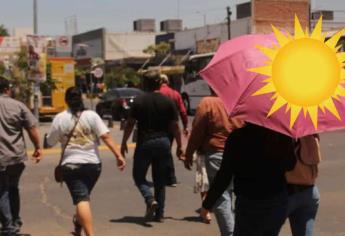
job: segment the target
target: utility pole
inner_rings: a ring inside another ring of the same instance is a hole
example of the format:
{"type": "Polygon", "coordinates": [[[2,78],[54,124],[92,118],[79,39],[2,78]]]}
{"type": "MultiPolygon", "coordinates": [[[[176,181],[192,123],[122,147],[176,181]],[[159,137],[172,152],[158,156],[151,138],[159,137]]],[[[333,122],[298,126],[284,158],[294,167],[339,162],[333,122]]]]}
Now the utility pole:
{"type": "MultiPolygon", "coordinates": [[[[33,102],[34,108],[34,114],[37,119],[38,121],[39,119],[39,100],[38,102],[39,90],[40,86],[38,81],[35,81],[34,84],[34,98],[33,102]]],[[[38,30],[37,13],[37,0],[33,0],[33,26],[34,34],[36,35],[38,34],[38,30]]]]}
{"type": "Polygon", "coordinates": [[[198,14],[202,14],[203,18],[203,25],[206,26],[207,24],[206,18],[207,16],[205,12],[197,11],[195,12],[198,14]]]}
{"type": "Polygon", "coordinates": [[[228,34],[228,38],[230,41],[231,37],[231,17],[232,11],[231,13],[231,8],[229,6],[226,8],[227,12],[227,18],[226,16],[227,22],[228,34]]]}
{"type": "Polygon", "coordinates": [[[177,0],[177,19],[180,19],[180,0],[177,0]]]}
{"type": "Polygon", "coordinates": [[[38,31],[37,16],[37,0],[33,0],[33,26],[34,34],[37,35],[38,31]]]}

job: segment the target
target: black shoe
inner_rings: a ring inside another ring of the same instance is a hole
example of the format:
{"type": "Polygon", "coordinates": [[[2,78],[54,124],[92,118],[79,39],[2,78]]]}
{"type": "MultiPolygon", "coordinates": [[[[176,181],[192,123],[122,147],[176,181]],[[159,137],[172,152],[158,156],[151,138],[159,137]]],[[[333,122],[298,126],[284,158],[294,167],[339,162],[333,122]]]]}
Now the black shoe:
{"type": "Polygon", "coordinates": [[[0,235],[3,236],[15,236],[18,234],[14,232],[0,232],[0,235]]]}
{"type": "Polygon", "coordinates": [[[179,184],[181,183],[176,181],[174,182],[170,182],[167,184],[165,185],[168,187],[177,187],[178,183],[179,184]]]}
{"type": "Polygon", "coordinates": [[[158,208],[158,204],[157,201],[154,200],[152,201],[151,202],[147,204],[145,216],[146,221],[147,220],[152,220],[154,216],[154,214],[157,208],[158,208]]]}
{"type": "Polygon", "coordinates": [[[154,221],[160,223],[164,223],[165,219],[164,216],[155,216],[154,219],[154,221]]]}
{"type": "Polygon", "coordinates": [[[23,224],[23,222],[19,219],[15,220],[14,221],[14,226],[15,230],[14,231],[15,233],[19,233],[23,224]]]}
{"type": "Polygon", "coordinates": [[[74,231],[74,236],[81,236],[82,228],[82,227],[78,221],[76,217],[76,216],[73,217],[74,231]]]}

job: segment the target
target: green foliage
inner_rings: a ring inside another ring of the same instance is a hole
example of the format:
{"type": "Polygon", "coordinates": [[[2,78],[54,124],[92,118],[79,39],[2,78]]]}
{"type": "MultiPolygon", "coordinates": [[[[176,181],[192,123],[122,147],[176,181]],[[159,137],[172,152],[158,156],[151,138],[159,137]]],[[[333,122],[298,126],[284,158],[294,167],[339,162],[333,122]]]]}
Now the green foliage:
{"type": "Polygon", "coordinates": [[[9,34],[7,29],[2,23],[0,26],[0,36],[9,36],[9,34]]]}
{"type": "Polygon", "coordinates": [[[46,74],[46,81],[41,83],[40,85],[40,89],[43,95],[50,95],[52,90],[56,89],[56,79],[55,81],[52,77],[52,67],[51,63],[47,63],[46,74]]]}
{"type": "Polygon", "coordinates": [[[76,77],[80,77],[85,76],[88,72],[89,71],[85,69],[75,68],[75,75],[76,77]]]}
{"type": "Polygon", "coordinates": [[[100,66],[104,64],[104,60],[102,58],[96,57],[97,58],[92,58],[91,61],[91,63],[93,67],[100,66]]]}
{"type": "Polygon", "coordinates": [[[161,43],[155,45],[151,45],[147,47],[147,48],[143,50],[143,52],[152,55],[150,56],[161,55],[165,55],[170,52],[171,48],[171,46],[170,44],[165,42],[161,42],[161,43]]]}
{"type": "Polygon", "coordinates": [[[110,72],[105,74],[104,82],[105,82],[107,88],[119,87],[123,87],[128,84],[132,84],[135,86],[139,85],[140,81],[140,79],[136,71],[132,68],[123,65],[112,69],[110,72]]]}
{"type": "Polygon", "coordinates": [[[28,65],[27,51],[26,47],[22,47],[20,52],[17,54],[17,58],[16,59],[13,63],[12,74],[11,82],[12,82],[15,88],[15,98],[23,102],[28,105],[30,104],[30,100],[32,95],[32,82],[27,79],[27,74],[29,66],[28,65]]]}
{"type": "Polygon", "coordinates": [[[15,66],[22,70],[26,73],[27,73],[28,69],[29,69],[27,53],[27,49],[26,47],[22,47],[20,52],[17,55],[17,60],[15,62],[15,66]]]}
{"type": "MultiPolygon", "coordinates": [[[[12,62],[13,66],[12,71],[12,76],[11,81],[14,85],[15,89],[15,98],[23,102],[29,106],[31,100],[31,96],[34,94],[32,89],[33,83],[27,79],[28,71],[29,69],[27,53],[27,47],[22,47],[20,52],[17,55],[16,60],[12,62]]],[[[47,65],[47,80],[40,84],[40,88],[43,95],[50,94],[51,90],[56,88],[55,84],[55,80],[52,79],[51,72],[51,65],[49,62],[47,65]]]]}
{"type": "Polygon", "coordinates": [[[1,60],[0,62],[0,75],[3,75],[5,73],[5,69],[6,69],[4,64],[1,60]]]}

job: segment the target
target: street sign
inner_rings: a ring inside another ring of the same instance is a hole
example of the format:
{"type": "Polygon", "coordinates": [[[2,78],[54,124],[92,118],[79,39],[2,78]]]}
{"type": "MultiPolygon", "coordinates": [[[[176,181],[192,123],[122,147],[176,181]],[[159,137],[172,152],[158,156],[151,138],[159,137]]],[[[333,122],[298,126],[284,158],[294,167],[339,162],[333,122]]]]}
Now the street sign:
{"type": "Polygon", "coordinates": [[[66,47],[69,43],[69,41],[68,37],[64,36],[61,36],[59,39],[59,45],[62,47],[66,47]]]}
{"type": "Polygon", "coordinates": [[[95,77],[99,79],[100,78],[102,77],[104,73],[102,69],[103,68],[99,68],[99,67],[95,69],[92,71],[92,73],[95,77]]]}
{"type": "Polygon", "coordinates": [[[60,36],[56,36],[55,38],[56,52],[59,56],[59,54],[65,55],[69,55],[72,51],[72,40],[71,36],[67,36],[64,35],[60,36]]]}

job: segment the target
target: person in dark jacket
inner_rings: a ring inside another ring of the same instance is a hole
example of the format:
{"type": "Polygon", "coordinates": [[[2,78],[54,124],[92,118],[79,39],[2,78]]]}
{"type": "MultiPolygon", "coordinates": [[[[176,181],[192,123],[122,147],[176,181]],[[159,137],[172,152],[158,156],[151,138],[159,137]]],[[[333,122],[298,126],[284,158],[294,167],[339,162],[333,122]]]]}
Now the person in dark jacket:
{"type": "Polygon", "coordinates": [[[247,123],[243,128],[235,130],[230,134],[227,140],[224,152],[223,160],[219,171],[216,176],[206,198],[203,203],[202,216],[206,219],[207,214],[214,205],[218,199],[227,188],[232,180],[234,180],[234,192],[236,196],[235,211],[235,221],[234,236],[274,236],[279,234],[281,228],[287,217],[287,207],[288,199],[287,184],[285,178],[285,172],[293,169],[296,162],[294,148],[294,140],[290,137],[253,124],[247,123]]]}

